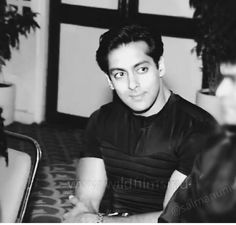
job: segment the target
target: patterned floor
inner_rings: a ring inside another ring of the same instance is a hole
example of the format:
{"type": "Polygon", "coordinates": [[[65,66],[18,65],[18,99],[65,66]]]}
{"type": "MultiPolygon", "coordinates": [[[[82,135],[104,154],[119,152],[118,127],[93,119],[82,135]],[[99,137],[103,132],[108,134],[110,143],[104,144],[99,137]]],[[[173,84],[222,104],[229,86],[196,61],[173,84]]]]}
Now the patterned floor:
{"type": "Polygon", "coordinates": [[[52,125],[44,124],[40,125],[34,124],[30,125],[26,125],[18,123],[14,123],[9,126],[6,129],[28,135],[36,139],[40,144],[43,154],[42,160],[41,160],[35,182],[28,205],[25,220],[24,222],[35,222],[40,223],[45,222],[49,223],[52,222],[56,223],[62,221],[62,215],[72,206],[68,201],[68,196],[73,193],[74,188],[76,184],[75,175],[75,164],[77,159],[79,158],[82,147],[83,130],[56,125],[52,125]]]}
{"type": "Polygon", "coordinates": [[[74,163],[70,164],[61,163],[59,164],[54,164],[50,166],[45,166],[41,167],[40,171],[37,177],[37,184],[32,193],[31,199],[29,205],[31,212],[28,213],[28,222],[62,222],[62,215],[72,206],[68,201],[68,195],[73,194],[75,179],[75,168],[74,163]]]}

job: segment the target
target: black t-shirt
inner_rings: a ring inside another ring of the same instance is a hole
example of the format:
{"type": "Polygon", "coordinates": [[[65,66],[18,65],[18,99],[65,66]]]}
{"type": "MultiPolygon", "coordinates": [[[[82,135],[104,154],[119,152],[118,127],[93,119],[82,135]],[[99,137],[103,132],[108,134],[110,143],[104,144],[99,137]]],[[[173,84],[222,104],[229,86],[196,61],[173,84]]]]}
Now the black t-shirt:
{"type": "Polygon", "coordinates": [[[82,157],[95,157],[102,158],[104,161],[108,179],[108,186],[112,194],[112,210],[124,211],[131,213],[142,213],[162,210],[164,197],[169,179],[172,173],[176,170],[186,175],[190,173],[195,156],[201,150],[199,145],[203,140],[213,129],[216,124],[215,120],[206,112],[197,106],[190,103],[179,96],[172,93],[164,107],[156,114],[149,117],[138,116],[133,114],[131,110],[119,102],[113,102],[101,107],[100,109],[93,113],[88,124],[85,135],[85,148],[82,157]]]}

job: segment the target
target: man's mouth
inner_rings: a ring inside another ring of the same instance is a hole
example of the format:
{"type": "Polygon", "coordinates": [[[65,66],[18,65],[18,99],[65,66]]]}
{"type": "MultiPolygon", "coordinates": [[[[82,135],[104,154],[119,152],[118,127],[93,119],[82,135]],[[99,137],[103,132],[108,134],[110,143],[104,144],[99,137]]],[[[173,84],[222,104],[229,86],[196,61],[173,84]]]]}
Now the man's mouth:
{"type": "Polygon", "coordinates": [[[142,100],[143,96],[144,98],[145,93],[140,93],[142,94],[133,94],[129,96],[134,100],[142,100]]]}

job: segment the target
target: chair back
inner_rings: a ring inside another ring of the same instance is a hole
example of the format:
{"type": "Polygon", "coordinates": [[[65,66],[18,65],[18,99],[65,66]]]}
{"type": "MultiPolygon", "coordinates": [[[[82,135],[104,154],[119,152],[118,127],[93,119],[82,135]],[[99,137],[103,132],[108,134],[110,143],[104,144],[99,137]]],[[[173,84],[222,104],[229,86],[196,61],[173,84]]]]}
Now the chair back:
{"type": "Polygon", "coordinates": [[[41,157],[41,150],[39,145],[36,140],[28,136],[13,132],[5,131],[7,137],[8,149],[8,165],[7,165],[4,157],[0,157],[0,222],[22,222],[26,210],[27,204],[30,194],[35,176],[38,166],[39,161],[41,157]],[[13,143],[13,147],[10,147],[12,143],[13,143]],[[25,147],[28,145],[32,147],[25,147]],[[19,150],[23,148],[23,151],[19,150]]]}

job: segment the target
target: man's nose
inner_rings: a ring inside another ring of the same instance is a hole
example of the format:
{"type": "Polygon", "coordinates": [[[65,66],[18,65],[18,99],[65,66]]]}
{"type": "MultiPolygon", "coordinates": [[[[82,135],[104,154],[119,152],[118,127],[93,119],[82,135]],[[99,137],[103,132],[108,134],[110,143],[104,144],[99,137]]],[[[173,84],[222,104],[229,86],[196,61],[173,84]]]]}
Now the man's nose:
{"type": "Polygon", "coordinates": [[[139,86],[139,82],[137,76],[134,74],[130,74],[129,77],[128,81],[128,85],[129,89],[133,90],[137,88],[139,86]]]}
{"type": "Polygon", "coordinates": [[[231,95],[233,86],[232,81],[231,83],[230,79],[226,79],[226,77],[220,84],[217,89],[216,92],[216,96],[221,97],[225,97],[231,95]]]}

